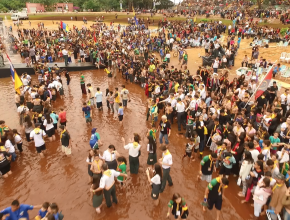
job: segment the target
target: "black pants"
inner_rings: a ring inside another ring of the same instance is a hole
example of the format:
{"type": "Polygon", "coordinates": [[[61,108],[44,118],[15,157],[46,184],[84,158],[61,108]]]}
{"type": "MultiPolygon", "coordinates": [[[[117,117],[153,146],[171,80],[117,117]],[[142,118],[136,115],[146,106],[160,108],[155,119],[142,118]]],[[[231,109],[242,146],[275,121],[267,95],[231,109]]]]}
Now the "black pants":
{"type": "Polygon", "coordinates": [[[287,111],[287,105],[285,104],[281,104],[281,105],[283,112],[282,116],[285,116],[287,111]]]}
{"type": "Polygon", "coordinates": [[[112,205],[111,197],[112,195],[113,202],[117,204],[118,203],[116,195],[116,191],[115,184],[108,190],[105,190],[104,188],[104,195],[106,202],[107,207],[111,207],[112,205]]]}
{"type": "Polygon", "coordinates": [[[31,59],[32,63],[36,63],[36,59],[35,55],[30,57],[32,58],[31,59]]]}
{"type": "Polygon", "coordinates": [[[172,179],[170,175],[170,168],[164,169],[163,167],[163,177],[161,183],[161,188],[160,192],[162,193],[164,191],[166,184],[167,180],[169,184],[169,186],[173,185],[172,179]]]}
{"type": "Polygon", "coordinates": [[[178,112],[177,115],[178,126],[178,130],[181,131],[181,123],[183,127],[185,129],[186,129],[186,125],[184,116],[184,112],[178,112]]]}

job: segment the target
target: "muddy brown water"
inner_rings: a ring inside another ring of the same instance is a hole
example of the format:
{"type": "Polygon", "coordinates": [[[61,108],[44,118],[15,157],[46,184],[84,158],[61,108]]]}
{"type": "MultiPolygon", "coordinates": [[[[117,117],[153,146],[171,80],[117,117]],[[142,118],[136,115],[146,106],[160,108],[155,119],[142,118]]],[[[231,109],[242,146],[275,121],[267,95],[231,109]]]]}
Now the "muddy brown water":
{"type": "MultiPolygon", "coordinates": [[[[36,205],[45,202],[57,202],[66,219],[75,220],[81,220],[108,219],[112,220],[137,219],[147,220],[165,219],[167,211],[167,205],[174,192],[180,193],[185,199],[189,208],[189,219],[215,219],[216,215],[215,210],[203,214],[201,204],[206,186],[206,182],[197,182],[196,177],[199,170],[199,159],[194,162],[190,162],[186,159],[182,162],[185,146],[185,138],[177,137],[177,121],[173,126],[172,135],[169,139],[169,149],[173,156],[173,166],[171,172],[174,185],[172,187],[166,186],[158,207],[154,207],[150,194],[151,190],[145,172],[147,167],[146,134],[150,124],[146,120],[146,113],[147,107],[145,94],[138,84],[126,84],[120,76],[115,79],[109,80],[104,72],[100,70],[84,71],[86,83],[92,83],[94,89],[99,86],[103,94],[104,111],[100,113],[97,109],[93,109],[93,127],[96,127],[104,144],[100,149],[102,153],[110,144],[114,144],[118,152],[128,158],[128,151],[122,147],[121,137],[125,137],[127,143],[135,131],[140,134],[142,138],[141,146],[140,171],[138,175],[130,175],[128,164],[127,169],[129,176],[126,188],[120,189],[117,185],[117,192],[118,204],[109,208],[103,206],[101,214],[97,215],[90,200],[86,159],[90,148],[89,143],[91,127],[86,124],[82,114],[82,102],[88,99],[82,95],[79,80],[80,72],[70,72],[72,79],[69,87],[64,83],[65,98],[63,100],[57,99],[57,103],[52,106],[57,113],[62,105],[67,112],[67,127],[72,139],[72,158],[63,158],[60,148],[59,135],[55,136],[57,141],[51,142],[46,141],[47,155],[43,160],[38,157],[33,143],[29,144],[24,141],[24,154],[18,157],[16,161],[12,163],[11,168],[13,174],[6,179],[0,179],[0,209],[10,206],[12,200],[17,199],[22,203],[36,205]],[[125,83],[130,93],[131,99],[124,114],[123,127],[108,113],[104,96],[106,88],[112,90],[116,87],[120,88],[125,83]]],[[[252,216],[253,208],[248,204],[240,204],[241,198],[236,195],[240,188],[236,185],[236,178],[230,176],[230,184],[224,195],[221,220],[237,219],[235,220],[247,219],[252,216]]],[[[0,79],[1,96],[0,103],[0,119],[5,120],[8,127],[19,129],[18,118],[14,101],[14,94],[13,85],[10,78],[0,79]]],[[[34,219],[38,211],[34,210],[30,212],[30,219],[34,219]]],[[[157,150],[158,158],[161,158],[161,151],[157,150]]],[[[33,82],[37,82],[36,76],[32,76],[33,82]]]]}

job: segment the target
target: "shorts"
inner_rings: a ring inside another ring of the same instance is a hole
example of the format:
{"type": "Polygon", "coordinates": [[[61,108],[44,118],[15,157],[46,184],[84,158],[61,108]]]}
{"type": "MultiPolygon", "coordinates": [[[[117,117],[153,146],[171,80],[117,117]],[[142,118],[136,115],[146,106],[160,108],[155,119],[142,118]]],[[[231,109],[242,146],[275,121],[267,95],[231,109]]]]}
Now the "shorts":
{"type": "Polygon", "coordinates": [[[211,210],[212,210],[214,204],[216,206],[214,207],[218,210],[221,210],[222,206],[222,199],[213,199],[215,200],[208,199],[208,209],[211,210]]]}
{"type": "Polygon", "coordinates": [[[101,108],[102,106],[102,102],[97,102],[97,108],[101,108]]]}
{"type": "Polygon", "coordinates": [[[89,118],[86,118],[86,123],[92,122],[92,118],[91,117],[87,117],[89,118]]]}
{"type": "Polygon", "coordinates": [[[231,173],[231,169],[226,168],[224,165],[222,165],[220,170],[219,173],[221,175],[230,175],[231,173]]]}
{"type": "Polygon", "coordinates": [[[30,133],[25,133],[26,138],[27,142],[30,142],[31,141],[30,137],[30,133]]]}
{"type": "Polygon", "coordinates": [[[43,146],[36,147],[37,153],[41,153],[42,151],[46,150],[45,144],[41,145],[43,146]]]}
{"type": "Polygon", "coordinates": [[[254,202],[254,215],[255,217],[259,217],[262,209],[263,205],[258,203],[255,201],[254,202]]]}
{"type": "Polygon", "coordinates": [[[54,123],[56,124],[52,124],[54,125],[54,129],[57,130],[57,123],[54,123]]]}
{"type": "Polygon", "coordinates": [[[48,130],[47,129],[46,133],[48,137],[52,137],[55,133],[55,129],[53,128],[52,128],[48,130]]]}
{"type": "Polygon", "coordinates": [[[71,155],[72,154],[71,149],[72,148],[66,147],[63,145],[62,146],[62,152],[66,154],[67,155],[71,155]]]}
{"type": "Polygon", "coordinates": [[[207,182],[210,183],[212,179],[212,175],[206,175],[202,174],[201,179],[202,180],[207,182]]]}
{"type": "Polygon", "coordinates": [[[82,58],[84,58],[84,55],[79,56],[82,58]]]}
{"type": "Polygon", "coordinates": [[[123,115],[119,115],[118,117],[120,122],[121,121],[123,120],[123,115]]]}
{"type": "Polygon", "coordinates": [[[7,165],[1,168],[0,167],[0,172],[2,175],[2,176],[6,174],[10,171],[10,163],[7,164],[7,165]]]}
{"type": "Polygon", "coordinates": [[[60,122],[61,125],[66,126],[66,121],[64,122],[60,122]]]}
{"type": "Polygon", "coordinates": [[[191,157],[192,153],[193,152],[185,152],[186,154],[185,155],[189,157],[191,157]]]}
{"type": "Polygon", "coordinates": [[[194,148],[194,153],[197,153],[199,149],[198,148],[194,148]]]}

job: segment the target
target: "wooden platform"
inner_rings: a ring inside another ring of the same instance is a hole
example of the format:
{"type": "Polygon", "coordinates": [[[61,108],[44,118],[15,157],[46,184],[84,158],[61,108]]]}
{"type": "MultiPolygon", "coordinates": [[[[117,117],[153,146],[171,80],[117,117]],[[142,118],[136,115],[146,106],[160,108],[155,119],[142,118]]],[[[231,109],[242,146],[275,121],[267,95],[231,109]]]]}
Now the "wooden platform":
{"type": "MultiPolygon", "coordinates": [[[[61,68],[65,68],[69,71],[71,72],[74,71],[79,71],[96,69],[96,68],[92,63],[88,62],[83,62],[85,63],[70,63],[66,68],[64,63],[49,63],[50,68],[56,64],[61,68]]],[[[34,75],[35,73],[34,69],[31,67],[26,67],[26,64],[13,64],[15,69],[19,76],[23,73],[25,72],[29,74],[30,75],[34,75]]],[[[8,66],[6,63],[5,67],[0,67],[0,78],[10,77],[11,73],[10,71],[10,67],[9,63],[8,66]]]]}

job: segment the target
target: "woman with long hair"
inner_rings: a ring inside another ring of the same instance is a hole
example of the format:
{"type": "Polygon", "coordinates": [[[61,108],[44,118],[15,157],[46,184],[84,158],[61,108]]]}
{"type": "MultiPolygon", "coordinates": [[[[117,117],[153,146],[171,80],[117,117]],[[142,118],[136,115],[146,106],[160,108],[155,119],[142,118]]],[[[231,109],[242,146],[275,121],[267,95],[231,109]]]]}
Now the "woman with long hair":
{"type": "Polygon", "coordinates": [[[187,219],[188,215],[189,214],[187,205],[184,199],[184,198],[181,197],[180,194],[176,193],[174,193],[172,198],[169,202],[168,204],[168,208],[167,217],[169,217],[170,213],[171,212],[175,219],[187,219]]]}
{"type": "Polygon", "coordinates": [[[238,196],[243,197],[245,197],[247,189],[247,186],[246,179],[251,171],[254,163],[254,161],[252,157],[252,155],[250,151],[245,151],[244,155],[244,159],[241,166],[239,173],[239,177],[241,180],[243,186],[242,191],[241,190],[238,194],[238,196]]]}
{"type": "Polygon", "coordinates": [[[50,141],[54,141],[55,139],[55,131],[53,123],[53,119],[50,116],[49,111],[46,115],[45,113],[45,120],[43,121],[43,125],[46,129],[47,136],[48,136],[50,141]]]}
{"type": "Polygon", "coordinates": [[[21,154],[23,152],[22,145],[23,144],[22,139],[20,135],[17,130],[18,129],[13,129],[13,134],[15,145],[16,143],[17,148],[21,154]]]}
{"type": "Polygon", "coordinates": [[[154,170],[149,168],[147,168],[146,172],[148,179],[148,180],[152,187],[151,196],[151,197],[154,201],[154,205],[155,203],[156,207],[159,203],[159,193],[161,188],[162,172],[162,168],[159,164],[155,164],[154,166],[154,170]],[[151,172],[151,177],[150,175],[151,172]]]}
{"type": "MultiPolygon", "coordinates": [[[[117,171],[121,173],[127,174],[126,172],[126,168],[127,162],[126,158],[122,156],[121,156],[117,158],[118,168],[117,166],[117,171]]],[[[118,176],[117,179],[117,181],[121,183],[121,186],[123,186],[125,181],[126,181],[126,177],[120,176],[118,176]]]]}
{"type": "Polygon", "coordinates": [[[33,131],[34,127],[32,121],[31,122],[31,117],[28,115],[27,114],[24,118],[23,129],[24,129],[27,142],[30,142],[31,141],[30,136],[30,132],[33,131]]]}
{"type": "Polygon", "coordinates": [[[237,163],[233,164],[232,171],[234,175],[239,175],[239,162],[241,161],[244,151],[244,141],[247,133],[243,132],[238,136],[237,137],[237,142],[233,145],[232,152],[231,152],[233,155],[237,163]]]}
{"type": "Polygon", "coordinates": [[[95,191],[97,192],[91,191],[94,190],[95,190],[99,188],[100,182],[100,176],[95,176],[93,179],[93,183],[91,187],[91,189],[93,189],[89,192],[91,192],[91,197],[93,205],[93,207],[97,210],[95,211],[99,214],[101,213],[101,209],[103,197],[103,191],[95,191]]]}
{"type": "Polygon", "coordinates": [[[91,170],[91,164],[92,164],[94,160],[95,150],[91,149],[89,152],[88,156],[86,160],[86,161],[88,165],[88,171],[89,179],[89,183],[92,183],[93,179],[93,172],[91,170]]]}
{"type": "Polygon", "coordinates": [[[154,140],[152,136],[149,136],[147,137],[149,142],[148,141],[147,150],[148,154],[147,165],[151,166],[151,169],[153,169],[153,165],[156,163],[157,163],[156,146],[156,142],[154,140]]]}
{"type": "Polygon", "coordinates": [[[124,147],[124,148],[129,150],[129,155],[130,173],[133,174],[138,174],[139,166],[139,161],[140,151],[141,145],[139,144],[140,140],[141,140],[139,135],[138,134],[134,134],[134,141],[130,140],[128,141],[132,143],[130,143],[126,145],[125,142],[125,140],[122,136],[122,140],[124,147]]]}

